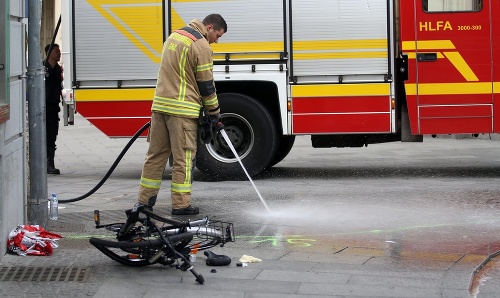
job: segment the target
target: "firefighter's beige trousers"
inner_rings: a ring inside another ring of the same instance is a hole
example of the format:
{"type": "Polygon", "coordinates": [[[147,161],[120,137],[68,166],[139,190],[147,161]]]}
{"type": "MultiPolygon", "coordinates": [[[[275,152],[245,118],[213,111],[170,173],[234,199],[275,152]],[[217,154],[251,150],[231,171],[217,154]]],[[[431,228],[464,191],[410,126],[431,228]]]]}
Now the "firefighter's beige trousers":
{"type": "Polygon", "coordinates": [[[158,191],[159,193],[163,173],[170,154],[173,154],[173,164],[171,186],[171,190],[172,208],[176,209],[186,207],[190,205],[192,177],[191,179],[193,160],[195,158],[197,146],[197,135],[198,119],[179,117],[162,113],[152,112],[151,124],[148,136],[149,148],[145,159],[140,182],[138,200],[141,204],[154,205],[158,191]]]}

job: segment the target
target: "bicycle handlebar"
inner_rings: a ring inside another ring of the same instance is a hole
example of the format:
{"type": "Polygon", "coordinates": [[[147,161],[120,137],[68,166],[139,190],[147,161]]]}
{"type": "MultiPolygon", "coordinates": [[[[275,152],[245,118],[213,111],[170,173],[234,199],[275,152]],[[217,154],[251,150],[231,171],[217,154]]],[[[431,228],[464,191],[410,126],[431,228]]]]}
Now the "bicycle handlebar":
{"type": "Polygon", "coordinates": [[[192,227],[202,225],[207,225],[209,221],[208,217],[201,219],[190,221],[192,220],[183,221],[175,219],[163,217],[147,209],[143,209],[139,211],[143,213],[148,216],[149,216],[154,219],[170,224],[177,227],[192,227]]]}
{"type": "Polygon", "coordinates": [[[192,220],[188,220],[187,222],[190,228],[191,227],[203,225],[207,225],[209,221],[208,217],[206,216],[205,218],[191,221],[192,220]]]}
{"type": "Polygon", "coordinates": [[[179,227],[185,226],[185,223],[182,221],[170,218],[166,218],[159,215],[151,211],[146,209],[143,209],[139,211],[143,213],[148,216],[149,216],[154,219],[161,221],[165,223],[171,224],[175,226],[181,226],[179,227]]]}

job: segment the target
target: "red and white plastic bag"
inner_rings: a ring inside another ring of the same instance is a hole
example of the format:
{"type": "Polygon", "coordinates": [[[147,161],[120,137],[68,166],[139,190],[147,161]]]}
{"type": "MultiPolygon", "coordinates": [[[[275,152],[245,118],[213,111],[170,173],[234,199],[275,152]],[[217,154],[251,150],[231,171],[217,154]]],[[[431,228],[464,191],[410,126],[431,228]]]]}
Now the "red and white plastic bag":
{"type": "Polygon", "coordinates": [[[62,236],[47,231],[38,225],[19,225],[9,234],[9,238],[7,244],[8,250],[22,256],[30,255],[41,256],[48,256],[53,253],[53,249],[58,247],[57,239],[58,241],[62,236]]]}

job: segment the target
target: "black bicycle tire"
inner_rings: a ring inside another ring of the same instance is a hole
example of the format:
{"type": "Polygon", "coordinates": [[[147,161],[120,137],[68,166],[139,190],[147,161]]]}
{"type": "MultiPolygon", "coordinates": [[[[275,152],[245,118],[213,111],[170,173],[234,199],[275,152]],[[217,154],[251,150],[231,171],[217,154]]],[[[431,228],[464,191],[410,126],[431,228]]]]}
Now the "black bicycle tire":
{"type": "Polygon", "coordinates": [[[149,260],[144,259],[142,260],[135,260],[127,259],[126,257],[118,255],[104,246],[95,244],[93,242],[93,244],[97,249],[110,258],[115,261],[116,261],[121,264],[134,267],[141,267],[146,266],[154,264],[150,263],[149,260]]]}
{"type": "MultiPolygon", "coordinates": [[[[152,240],[146,240],[134,242],[135,241],[116,241],[93,237],[89,239],[90,243],[107,256],[116,261],[122,264],[135,267],[139,267],[151,265],[157,262],[152,263],[147,259],[138,260],[136,259],[129,259],[114,252],[107,248],[115,248],[125,250],[125,249],[142,248],[150,247],[153,248],[159,248],[163,245],[163,241],[160,238],[152,240]]],[[[188,240],[187,244],[192,240],[192,234],[188,233],[183,233],[179,234],[173,235],[167,238],[174,246],[176,242],[188,240]]]]}
{"type": "MultiPolygon", "coordinates": [[[[96,245],[115,248],[126,249],[134,248],[153,247],[161,246],[162,242],[162,240],[158,238],[159,239],[149,240],[144,240],[136,242],[128,241],[116,241],[108,240],[101,238],[95,238],[93,237],[89,239],[90,244],[96,245]]],[[[173,237],[177,235],[175,235],[170,236],[173,237]]]]}
{"type": "MultiPolygon", "coordinates": [[[[91,244],[96,245],[118,248],[122,249],[123,248],[128,249],[132,248],[153,247],[158,247],[163,245],[163,241],[159,238],[152,240],[144,240],[135,242],[133,241],[115,241],[92,237],[89,240],[91,244]]],[[[168,236],[168,239],[173,243],[184,239],[187,237],[192,237],[192,233],[182,233],[168,236]]]]}

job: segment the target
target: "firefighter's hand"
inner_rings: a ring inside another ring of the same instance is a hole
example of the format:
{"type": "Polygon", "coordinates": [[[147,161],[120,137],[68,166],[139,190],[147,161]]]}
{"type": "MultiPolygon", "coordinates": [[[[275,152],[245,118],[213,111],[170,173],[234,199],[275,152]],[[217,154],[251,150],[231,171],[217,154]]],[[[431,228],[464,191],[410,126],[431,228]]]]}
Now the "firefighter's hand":
{"type": "Polygon", "coordinates": [[[220,113],[216,113],[218,114],[210,115],[210,116],[213,123],[217,123],[220,122],[221,118],[221,114],[220,113]]]}
{"type": "Polygon", "coordinates": [[[219,133],[220,130],[224,129],[224,124],[223,126],[222,122],[218,121],[220,122],[217,122],[214,126],[214,130],[216,134],[219,133]]]}

